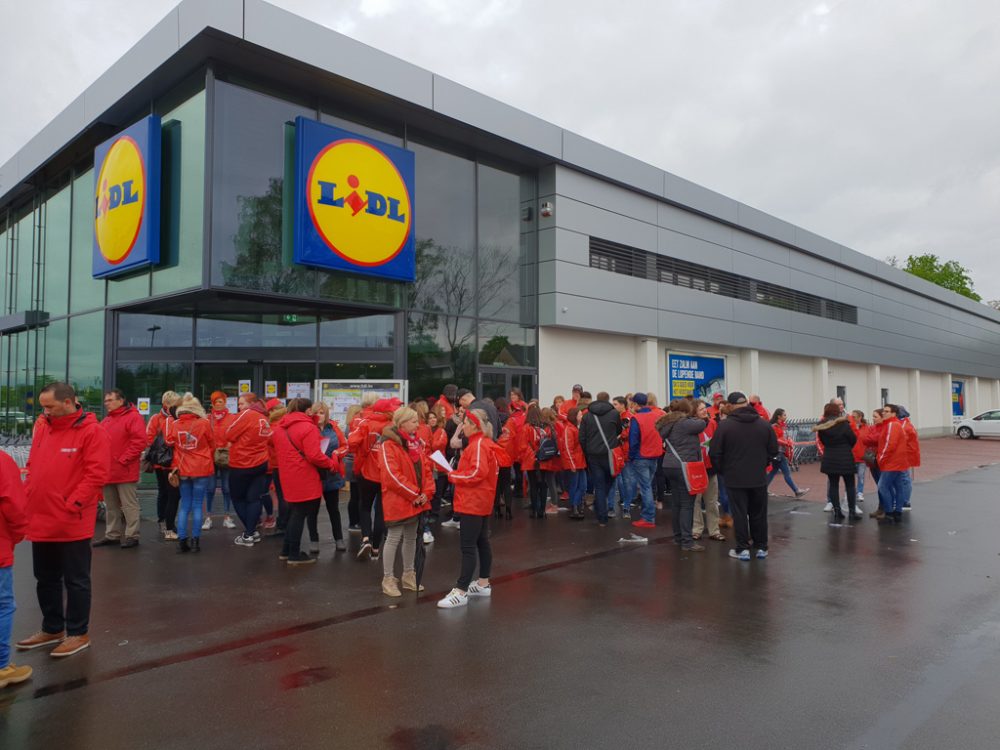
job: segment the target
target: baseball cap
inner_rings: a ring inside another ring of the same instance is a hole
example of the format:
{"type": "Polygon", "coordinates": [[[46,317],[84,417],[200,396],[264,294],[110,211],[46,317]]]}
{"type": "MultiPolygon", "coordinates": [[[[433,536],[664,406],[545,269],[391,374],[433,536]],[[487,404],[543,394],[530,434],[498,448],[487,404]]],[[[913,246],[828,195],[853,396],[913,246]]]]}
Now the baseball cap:
{"type": "Polygon", "coordinates": [[[638,405],[643,406],[647,405],[647,397],[645,393],[638,392],[632,396],[632,401],[638,405]]]}
{"type": "Polygon", "coordinates": [[[729,393],[727,400],[729,404],[734,405],[739,405],[747,403],[747,398],[745,394],[741,392],[736,391],[729,393]]]}
{"type": "Polygon", "coordinates": [[[571,390],[574,391],[578,391],[583,392],[583,386],[579,384],[574,384],[576,385],[573,385],[571,390]]]}

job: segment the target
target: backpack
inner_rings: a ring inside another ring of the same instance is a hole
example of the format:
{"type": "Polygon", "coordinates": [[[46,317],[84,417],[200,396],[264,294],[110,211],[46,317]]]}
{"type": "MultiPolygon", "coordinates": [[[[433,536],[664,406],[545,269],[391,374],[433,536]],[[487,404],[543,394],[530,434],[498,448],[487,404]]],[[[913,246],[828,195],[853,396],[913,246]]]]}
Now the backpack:
{"type": "Polygon", "coordinates": [[[557,439],[551,431],[539,428],[535,428],[539,433],[539,445],[535,452],[536,460],[540,462],[547,461],[559,457],[560,454],[557,439]]]}
{"type": "Polygon", "coordinates": [[[166,467],[170,467],[173,460],[173,447],[167,445],[162,432],[158,432],[153,441],[148,448],[146,452],[146,458],[153,466],[166,467]]]}

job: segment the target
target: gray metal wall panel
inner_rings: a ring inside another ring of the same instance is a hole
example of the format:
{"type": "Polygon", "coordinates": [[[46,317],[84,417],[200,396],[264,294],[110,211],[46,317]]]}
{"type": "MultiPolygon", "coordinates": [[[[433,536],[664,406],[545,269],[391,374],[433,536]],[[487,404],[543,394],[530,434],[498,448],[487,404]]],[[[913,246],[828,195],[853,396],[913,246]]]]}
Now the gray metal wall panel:
{"type": "Polygon", "coordinates": [[[790,268],[787,274],[785,285],[793,289],[825,298],[835,298],[837,284],[833,281],[804,272],[795,268],[790,268]]]}
{"type": "Polygon", "coordinates": [[[682,342],[686,340],[710,342],[723,346],[735,345],[734,324],[730,321],[701,317],[677,312],[665,311],[660,311],[657,316],[657,329],[659,338],[671,339],[682,342]]]}
{"type": "Polygon", "coordinates": [[[794,231],[795,242],[794,243],[797,247],[806,248],[812,253],[832,262],[837,263],[841,262],[842,258],[842,246],[834,242],[809,231],[796,227],[795,226],[794,231]]]}
{"type": "Polygon", "coordinates": [[[786,329],[777,329],[738,321],[733,324],[734,336],[739,347],[761,349],[782,353],[792,353],[792,334],[786,329]]]}
{"type": "Polygon", "coordinates": [[[559,226],[588,235],[626,244],[655,253],[657,246],[657,226],[583,203],[560,195],[555,207],[555,220],[559,226]]]}
{"type": "Polygon", "coordinates": [[[751,325],[783,330],[792,330],[791,325],[793,314],[787,310],[742,300],[731,300],[733,308],[733,320],[751,325]]]}
{"type": "Polygon", "coordinates": [[[790,256],[790,265],[797,270],[813,276],[835,282],[836,280],[835,266],[823,260],[802,253],[792,252],[790,256]]]}
{"type": "Polygon", "coordinates": [[[562,129],[554,125],[445,78],[433,74],[433,107],[436,112],[505,138],[555,158],[562,158],[562,129]]]}
{"type": "Polygon", "coordinates": [[[655,199],[613,184],[593,179],[576,171],[559,166],[556,171],[556,194],[567,197],[592,206],[652,224],[657,223],[657,207],[662,204],[655,199]]]}
{"type": "Polygon", "coordinates": [[[597,331],[607,331],[607,320],[616,321],[615,333],[656,337],[657,333],[657,316],[654,310],[632,305],[626,301],[620,302],[587,298],[564,294],[555,294],[556,315],[559,325],[597,331]],[[565,307],[566,313],[561,309],[565,307]]]}
{"type": "Polygon", "coordinates": [[[789,283],[789,277],[791,270],[786,265],[739,253],[733,253],[732,269],[734,273],[753,279],[787,287],[789,283]]]}
{"type": "Polygon", "coordinates": [[[732,247],[734,238],[734,231],[731,227],[676,207],[659,203],[656,222],[660,227],[691,236],[727,247],[732,247]]]}
{"type": "Polygon", "coordinates": [[[662,195],[664,180],[664,174],[662,170],[569,131],[564,131],[563,150],[563,160],[604,176],[611,180],[621,182],[635,187],[640,190],[656,195],[662,195]]]}
{"type": "Polygon", "coordinates": [[[784,221],[741,203],[738,206],[738,225],[750,231],[770,237],[789,244],[794,244],[796,227],[784,221]]]}
{"type": "Polygon", "coordinates": [[[732,271],[734,254],[730,248],[667,229],[659,228],[657,252],[663,255],[711,267],[719,270],[732,271]]]}
{"type": "Polygon", "coordinates": [[[638,307],[644,307],[654,311],[657,310],[659,286],[657,282],[609,272],[597,272],[593,269],[575,264],[557,261],[553,263],[540,265],[552,266],[555,274],[554,291],[594,300],[602,299],[625,302],[638,307]]]}
{"type": "Polygon", "coordinates": [[[208,3],[201,0],[186,0],[177,6],[178,14],[178,27],[179,45],[182,46],[206,28],[213,28],[242,39],[244,33],[243,22],[244,0],[212,0],[208,3]]]}
{"type": "Polygon", "coordinates": [[[582,234],[574,231],[558,227],[545,231],[552,233],[551,238],[554,244],[553,255],[544,259],[555,259],[583,266],[589,267],[589,235],[582,234]]]}
{"type": "Polygon", "coordinates": [[[665,284],[657,284],[658,290],[658,307],[662,310],[679,312],[704,317],[730,321],[739,317],[734,311],[734,300],[724,296],[709,294],[698,290],[665,284]]]}
{"type": "Polygon", "coordinates": [[[343,77],[400,99],[433,109],[433,82],[431,73],[317,24],[308,21],[260,0],[245,0],[245,28],[244,35],[246,40],[343,77]]]}
{"type": "Polygon", "coordinates": [[[738,202],[728,197],[673,174],[669,172],[664,172],[664,182],[663,197],[669,201],[675,202],[700,212],[730,223],[736,223],[738,219],[738,202]]]}
{"type": "Polygon", "coordinates": [[[732,248],[738,252],[767,260],[787,266],[791,266],[791,249],[774,242],[736,230],[732,232],[732,248]]]}
{"type": "MultiPolygon", "coordinates": [[[[175,8],[122,57],[116,62],[87,89],[84,96],[86,122],[90,123],[97,119],[109,109],[127,92],[134,88],[179,49],[179,9],[175,8]]],[[[57,144],[49,153],[55,152],[62,144],[57,144]]]]}

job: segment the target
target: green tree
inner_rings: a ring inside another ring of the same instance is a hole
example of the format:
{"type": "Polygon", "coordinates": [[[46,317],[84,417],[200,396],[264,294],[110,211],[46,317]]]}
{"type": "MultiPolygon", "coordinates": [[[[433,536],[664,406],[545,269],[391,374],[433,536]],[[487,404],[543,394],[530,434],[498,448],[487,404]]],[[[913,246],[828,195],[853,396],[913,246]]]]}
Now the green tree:
{"type": "Polygon", "coordinates": [[[943,261],[936,255],[929,252],[922,255],[911,255],[907,257],[905,263],[900,265],[899,259],[894,256],[887,259],[888,263],[893,266],[938,285],[974,300],[981,301],[982,297],[975,292],[969,270],[955,260],[943,261]]]}

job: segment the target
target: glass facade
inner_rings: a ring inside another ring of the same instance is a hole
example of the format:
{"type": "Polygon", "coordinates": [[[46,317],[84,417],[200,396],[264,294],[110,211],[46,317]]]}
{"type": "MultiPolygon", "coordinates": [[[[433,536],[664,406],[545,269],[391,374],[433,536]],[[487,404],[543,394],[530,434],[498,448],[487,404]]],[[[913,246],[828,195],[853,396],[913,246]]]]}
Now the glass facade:
{"type": "Polygon", "coordinates": [[[162,119],[161,264],[115,280],[92,278],[94,170],[90,164],[66,172],[33,197],[0,211],[0,311],[5,315],[33,311],[48,313],[47,325],[0,335],[0,420],[29,422],[36,413],[35,393],[47,381],[66,378],[78,388],[83,404],[100,411],[103,388],[118,385],[131,399],[146,395],[156,402],[164,390],[233,390],[246,378],[261,392],[265,381],[304,382],[318,377],[344,379],[409,377],[412,396],[436,395],[447,381],[474,387],[478,368],[532,368],[536,367],[535,229],[528,206],[535,200],[535,172],[483,161],[477,153],[452,146],[397,121],[380,120],[324,100],[309,106],[218,78],[209,97],[201,73],[147,107],[162,119]],[[301,115],[412,150],[416,157],[415,222],[417,277],[413,284],[296,266],[291,261],[290,195],[285,187],[294,154],[294,119],[301,115]],[[211,184],[206,194],[206,156],[211,157],[211,184]]]}

